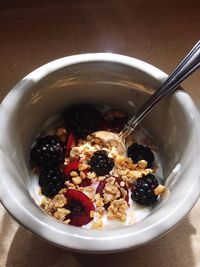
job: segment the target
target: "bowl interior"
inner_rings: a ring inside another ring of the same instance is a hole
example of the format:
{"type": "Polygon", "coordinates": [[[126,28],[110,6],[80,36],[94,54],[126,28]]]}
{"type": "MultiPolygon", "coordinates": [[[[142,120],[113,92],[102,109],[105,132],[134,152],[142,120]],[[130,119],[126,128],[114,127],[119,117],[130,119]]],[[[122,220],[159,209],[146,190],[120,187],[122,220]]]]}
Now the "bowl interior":
{"type": "MultiPolygon", "coordinates": [[[[67,106],[76,103],[83,103],[104,104],[119,108],[133,114],[139,108],[161,83],[165,76],[163,73],[158,80],[153,74],[149,74],[138,68],[134,68],[128,65],[113,62],[93,61],[64,66],[58,70],[52,70],[48,68],[48,74],[44,74],[42,78],[36,79],[34,75],[25,77],[17,87],[9,95],[3,102],[1,106],[1,121],[5,126],[1,134],[1,142],[0,159],[3,159],[2,168],[6,177],[6,183],[15,188],[18,204],[27,203],[23,209],[32,216],[56,229],[62,230],[70,228],[75,229],[71,226],[64,226],[50,217],[45,215],[36,205],[32,198],[32,184],[30,180],[29,155],[30,147],[34,139],[47,119],[59,113],[67,106]]],[[[149,133],[157,143],[162,162],[164,174],[164,180],[169,177],[173,177],[173,182],[169,185],[170,193],[155,208],[149,216],[136,225],[128,226],[125,228],[131,228],[133,232],[155,223],[155,218],[160,219],[166,216],[167,210],[175,212],[182,199],[186,197],[188,190],[191,186],[191,181],[188,176],[192,174],[190,167],[193,162],[193,158],[198,153],[199,147],[191,145],[195,140],[198,144],[197,130],[194,127],[194,117],[191,111],[192,102],[188,95],[184,91],[179,91],[164,100],[147,116],[142,125],[149,133]]],[[[74,230],[70,230],[72,234],[78,231],[80,235],[93,236],[87,231],[77,228],[74,230]]],[[[102,237],[102,233],[95,233],[96,237],[102,237]]],[[[64,246],[64,239],[58,244],[64,246]]],[[[9,207],[9,199],[5,200],[9,207]]],[[[139,242],[145,242],[141,238],[139,242]]],[[[158,231],[162,232],[162,228],[158,231]]]]}
{"type": "MultiPolygon", "coordinates": [[[[25,182],[30,178],[26,175],[29,169],[29,149],[36,135],[39,134],[42,127],[49,118],[61,113],[63,109],[67,106],[79,103],[87,103],[107,105],[121,109],[133,115],[136,111],[147,99],[159,85],[161,83],[149,75],[138,70],[119,64],[96,62],[87,62],[73,65],[54,72],[48,75],[36,83],[29,78],[22,81],[28,84],[29,89],[22,89],[21,95],[8,118],[10,123],[8,132],[9,142],[9,153],[12,157],[16,165],[20,164],[19,170],[23,164],[24,175],[20,175],[20,179],[25,182]]],[[[170,174],[175,166],[179,163],[184,156],[185,146],[188,142],[189,134],[191,127],[185,127],[185,124],[191,123],[185,111],[185,107],[180,104],[174,95],[162,101],[156,109],[147,116],[142,125],[154,139],[158,146],[163,164],[165,178],[170,174]]]]}

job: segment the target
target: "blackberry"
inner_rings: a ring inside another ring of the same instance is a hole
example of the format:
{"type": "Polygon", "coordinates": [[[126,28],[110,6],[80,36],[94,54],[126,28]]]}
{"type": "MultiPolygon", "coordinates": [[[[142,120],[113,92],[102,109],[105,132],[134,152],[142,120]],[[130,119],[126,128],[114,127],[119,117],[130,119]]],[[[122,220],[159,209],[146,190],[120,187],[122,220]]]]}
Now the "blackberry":
{"type": "Polygon", "coordinates": [[[77,138],[82,139],[86,138],[85,137],[93,132],[97,131],[101,122],[102,117],[100,111],[95,108],[95,107],[88,105],[77,105],[79,106],[74,106],[65,110],[64,114],[64,118],[65,122],[67,128],[73,132],[77,138]]]}
{"type": "Polygon", "coordinates": [[[31,150],[30,155],[30,160],[33,165],[40,167],[44,167],[53,166],[64,163],[65,155],[65,150],[63,145],[59,140],[59,139],[53,136],[48,135],[48,136],[41,138],[39,138],[36,144],[35,144],[31,150]]]}
{"type": "Polygon", "coordinates": [[[128,157],[130,157],[134,163],[136,163],[141,160],[146,160],[148,164],[147,167],[149,168],[151,167],[154,160],[155,160],[153,152],[151,151],[149,147],[137,144],[138,143],[135,143],[128,147],[128,157]]]}
{"type": "Polygon", "coordinates": [[[39,184],[41,188],[42,194],[50,198],[54,197],[64,186],[65,178],[64,174],[57,168],[49,168],[41,170],[41,172],[39,176],[39,184]]]}
{"type": "Polygon", "coordinates": [[[137,180],[136,184],[133,185],[131,190],[132,192],[131,196],[132,200],[136,202],[138,204],[146,206],[149,206],[153,204],[157,201],[158,197],[158,196],[154,194],[154,190],[159,184],[157,180],[154,175],[150,174],[147,175],[142,177],[137,180]]]}
{"type": "Polygon", "coordinates": [[[107,152],[103,150],[98,150],[100,151],[96,151],[91,158],[89,164],[91,167],[91,171],[95,172],[98,176],[102,176],[107,174],[113,169],[114,165],[114,161],[110,158],[108,156],[107,152]]]}

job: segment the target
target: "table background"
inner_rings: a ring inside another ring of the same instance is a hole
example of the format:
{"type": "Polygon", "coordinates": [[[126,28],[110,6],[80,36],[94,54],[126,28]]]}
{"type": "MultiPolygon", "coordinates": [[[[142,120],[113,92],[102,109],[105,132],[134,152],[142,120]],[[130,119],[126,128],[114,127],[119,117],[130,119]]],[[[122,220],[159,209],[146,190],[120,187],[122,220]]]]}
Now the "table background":
{"type": "MultiPolygon", "coordinates": [[[[18,0],[14,1],[8,0],[0,4],[0,99],[2,99],[21,78],[39,66],[57,58],[73,54],[89,52],[115,52],[135,57],[154,65],[168,73],[174,68],[179,61],[190,49],[200,37],[200,0],[181,1],[143,0],[127,0],[75,1],[71,0],[65,1],[38,1],[18,0]]],[[[0,266],[40,267],[45,266],[66,267],[91,266],[152,266],[156,267],[175,266],[187,267],[200,266],[200,202],[198,202],[188,216],[175,229],[165,236],[144,247],[127,252],[111,255],[85,255],[68,252],[50,245],[34,236],[16,223],[0,205],[0,266]]],[[[192,96],[198,107],[200,107],[200,75],[198,71],[184,83],[184,87],[192,96]]]]}

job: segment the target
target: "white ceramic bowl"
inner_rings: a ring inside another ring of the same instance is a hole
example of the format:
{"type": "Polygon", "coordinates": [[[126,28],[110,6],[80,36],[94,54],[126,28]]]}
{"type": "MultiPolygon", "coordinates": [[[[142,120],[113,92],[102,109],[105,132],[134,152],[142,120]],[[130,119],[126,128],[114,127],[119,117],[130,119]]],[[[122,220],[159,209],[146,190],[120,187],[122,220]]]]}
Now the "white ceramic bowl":
{"type": "Polygon", "coordinates": [[[101,231],[84,229],[62,224],[46,214],[37,206],[32,198],[33,194],[29,165],[29,151],[31,143],[43,124],[48,118],[62,110],[66,105],[81,102],[85,102],[109,104],[125,110],[132,114],[163,81],[168,76],[158,69],[144,62],[125,56],[107,53],[98,53],[96,54],[85,54],[66,57],[51,62],[35,70],[19,82],[10,92],[3,101],[0,108],[0,123],[1,127],[0,136],[0,197],[4,206],[14,218],[32,232],[54,244],[65,248],[84,252],[99,253],[116,252],[142,245],[164,234],[179,222],[190,210],[198,199],[200,192],[200,137],[199,114],[189,95],[182,90],[177,91],[161,103],[146,119],[143,124],[157,142],[162,158],[165,179],[171,174],[173,180],[169,187],[171,193],[154,208],[151,214],[137,224],[117,229],[101,231]]]}

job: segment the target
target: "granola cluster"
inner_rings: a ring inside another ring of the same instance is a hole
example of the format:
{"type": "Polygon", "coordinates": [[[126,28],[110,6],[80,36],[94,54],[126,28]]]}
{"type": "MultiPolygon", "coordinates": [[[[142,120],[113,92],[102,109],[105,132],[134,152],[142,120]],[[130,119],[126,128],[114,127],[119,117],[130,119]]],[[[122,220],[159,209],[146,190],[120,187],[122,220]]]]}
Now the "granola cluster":
{"type": "Polygon", "coordinates": [[[45,210],[48,214],[65,223],[68,224],[70,220],[69,219],[65,219],[66,217],[70,212],[68,209],[64,208],[67,203],[67,200],[64,194],[66,191],[66,189],[61,189],[63,190],[60,190],[59,194],[58,194],[52,199],[44,197],[41,206],[41,208],[45,210]]]}

